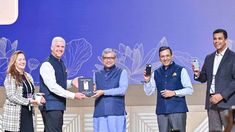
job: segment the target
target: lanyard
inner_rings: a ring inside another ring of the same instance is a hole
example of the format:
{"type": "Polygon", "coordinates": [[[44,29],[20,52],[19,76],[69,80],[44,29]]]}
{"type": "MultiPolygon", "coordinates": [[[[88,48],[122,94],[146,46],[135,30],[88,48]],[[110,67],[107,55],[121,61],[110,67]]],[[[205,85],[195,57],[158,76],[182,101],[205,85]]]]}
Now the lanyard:
{"type": "MultiPolygon", "coordinates": [[[[32,96],[33,92],[33,88],[32,83],[28,80],[26,75],[22,75],[25,77],[25,81],[24,79],[22,80],[23,84],[24,85],[26,90],[27,98],[32,98],[33,94],[32,96]],[[29,84],[30,90],[28,87],[29,84]],[[27,83],[25,82],[26,80],[27,82],[27,83]],[[28,85],[26,84],[28,83],[28,85]]],[[[29,109],[31,112],[31,105],[29,105],[29,109]]]]}

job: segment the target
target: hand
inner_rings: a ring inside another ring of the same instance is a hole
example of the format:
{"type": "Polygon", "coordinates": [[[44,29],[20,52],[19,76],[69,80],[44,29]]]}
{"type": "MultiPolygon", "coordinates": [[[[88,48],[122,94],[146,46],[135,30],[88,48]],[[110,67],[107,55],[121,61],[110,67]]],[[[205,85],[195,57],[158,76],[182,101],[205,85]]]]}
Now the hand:
{"type": "Polygon", "coordinates": [[[148,81],[149,83],[151,76],[146,75],[146,69],[144,72],[144,79],[147,83],[148,81]]]}
{"type": "Polygon", "coordinates": [[[35,92],[34,97],[33,99],[37,100],[40,105],[45,104],[45,102],[46,102],[44,97],[42,97],[46,94],[42,93],[36,93],[35,92]]]}
{"type": "Polygon", "coordinates": [[[76,87],[77,89],[78,87],[78,77],[77,77],[73,79],[72,82],[72,86],[76,87]]]}
{"type": "Polygon", "coordinates": [[[194,73],[195,76],[198,77],[200,76],[200,70],[199,69],[195,69],[194,65],[192,65],[192,69],[194,73]]]}
{"type": "Polygon", "coordinates": [[[163,90],[161,91],[160,91],[162,96],[166,98],[171,97],[176,95],[176,93],[174,91],[170,90],[163,90]]]}
{"type": "Polygon", "coordinates": [[[76,93],[75,94],[75,99],[80,100],[87,98],[89,97],[87,97],[82,93],[78,92],[76,93]]]}
{"type": "Polygon", "coordinates": [[[76,87],[77,89],[79,84],[78,83],[78,78],[83,78],[83,76],[79,76],[75,78],[72,80],[72,86],[76,87]]]}
{"type": "Polygon", "coordinates": [[[30,98],[29,100],[31,105],[36,106],[37,105],[41,105],[41,103],[37,100],[30,98]]]}
{"type": "Polygon", "coordinates": [[[40,102],[40,104],[45,104],[46,102],[45,98],[42,96],[40,102]]]}
{"type": "Polygon", "coordinates": [[[91,97],[93,98],[97,98],[103,95],[104,95],[104,91],[102,90],[98,90],[93,92],[96,94],[91,97]]]}
{"type": "Polygon", "coordinates": [[[216,104],[220,102],[223,98],[221,94],[213,94],[215,95],[211,95],[210,100],[210,101],[212,104],[216,104]]]}

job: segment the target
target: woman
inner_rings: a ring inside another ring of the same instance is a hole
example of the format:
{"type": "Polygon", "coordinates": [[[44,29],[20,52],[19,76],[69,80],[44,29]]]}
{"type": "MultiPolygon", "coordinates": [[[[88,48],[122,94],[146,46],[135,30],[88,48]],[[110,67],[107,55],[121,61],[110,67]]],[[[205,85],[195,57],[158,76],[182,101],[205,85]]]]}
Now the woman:
{"type": "Polygon", "coordinates": [[[34,94],[34,90],[33,79],[30,74],[29,74],[24,71],[26,64],[25,56],[23,52],[21,51],[15,51],[12,55],[10,59],[10,61],[8,65],[7,74],[5,79],[4,84],[6,91],[6,100],[4,104],[3,120],[2,125],[4,131],[5,129],[5,132],[12,131],[28,132],[32,132],[34,131],[33,124],[33,105],[38,105],[41,103],[45,103],[44,97],[39,101],[33,99],[32,96],[34,94]]]}

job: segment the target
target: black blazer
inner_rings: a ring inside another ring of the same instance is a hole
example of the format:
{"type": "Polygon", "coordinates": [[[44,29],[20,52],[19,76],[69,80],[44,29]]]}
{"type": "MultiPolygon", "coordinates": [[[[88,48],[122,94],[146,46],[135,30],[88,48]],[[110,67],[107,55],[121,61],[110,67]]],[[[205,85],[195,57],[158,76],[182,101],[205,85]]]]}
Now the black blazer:
{"type": "MultiPolygon", "coordinates": [[[[235,105],[235,53],[228,48],[225,53],[218,68],[215,78],[215,93],[220,93],[224,99],[217,104],[212,106],[212,107],[220,109],[228,109],[230,106],[235,105]]],[[[210,101],[209,103],[210,95],[210,89],[212,81],[213,73],[213,65],[216,52],[213,52],[213,53],[206,56],[199,78],[198,78],[194,80],[202,82],[207,82],[206,99],[205,104],[205,108],[208,109],[210,108],[210,101]]]]}

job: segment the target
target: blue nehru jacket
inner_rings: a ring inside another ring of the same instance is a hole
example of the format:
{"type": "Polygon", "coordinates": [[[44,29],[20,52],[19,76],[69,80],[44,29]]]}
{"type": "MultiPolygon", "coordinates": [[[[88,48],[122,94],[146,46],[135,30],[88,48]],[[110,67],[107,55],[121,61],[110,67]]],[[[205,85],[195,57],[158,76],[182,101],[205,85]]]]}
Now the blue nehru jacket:
{"type": "MultiPolygon", "coordinates": [[[[49,90],[46,85],[45,85],[41,76],[40,74],[40,92],[45,93],[45,97],[46,101],[45,107],[44,105],[45,110],[65,110],[66,108],[66,99],[63,97],[61,97],[49,91],[49,90]]],[[[49,62],[51,64],[55,71],[56,83],[62,87],[62,88],[66,89],[67,85],[67,74],[65,66],[62,60],[60,58],[60,60],[56,58],[52,55],[51,54],[47,60],[47,62],[49,62]]],[[[41,109],[42,109],[42,107],[38,107],[41,109]]]]}
{"type": "MultiPolygon", "coordinates": [[[[118,96],[105,95],[101,96],[95,100],[95,106],[94,115],[93,115],[96,119],[96,117],[115,116],[125,115],[125,96],[118,96]]],[[[103,69],[95,73],[96,85],[97,90],[106,90],[119,87],[119,82],[122,71],[123,70],[115,66],[111,67],[113,68],[105,69],[103,69]]]]}
{"type": "Polygon", "coordinates": [[[178,90],[183,88],[181,81],[181,71],[183,67],[182,67],[178,65],[173,62],[170,66],[166,68],[166,67],[163,66],[154,71],[154,79],[156,84],[157,90],[157,99],[156,114],[164,114],[179,113],[183,113],[188,112],[188,109],[186,103],[185,97],[181,97],[175,96],[169,98],[165,98],[162,96],[161,95],[160,91],[165,90],[178,90]]]}

